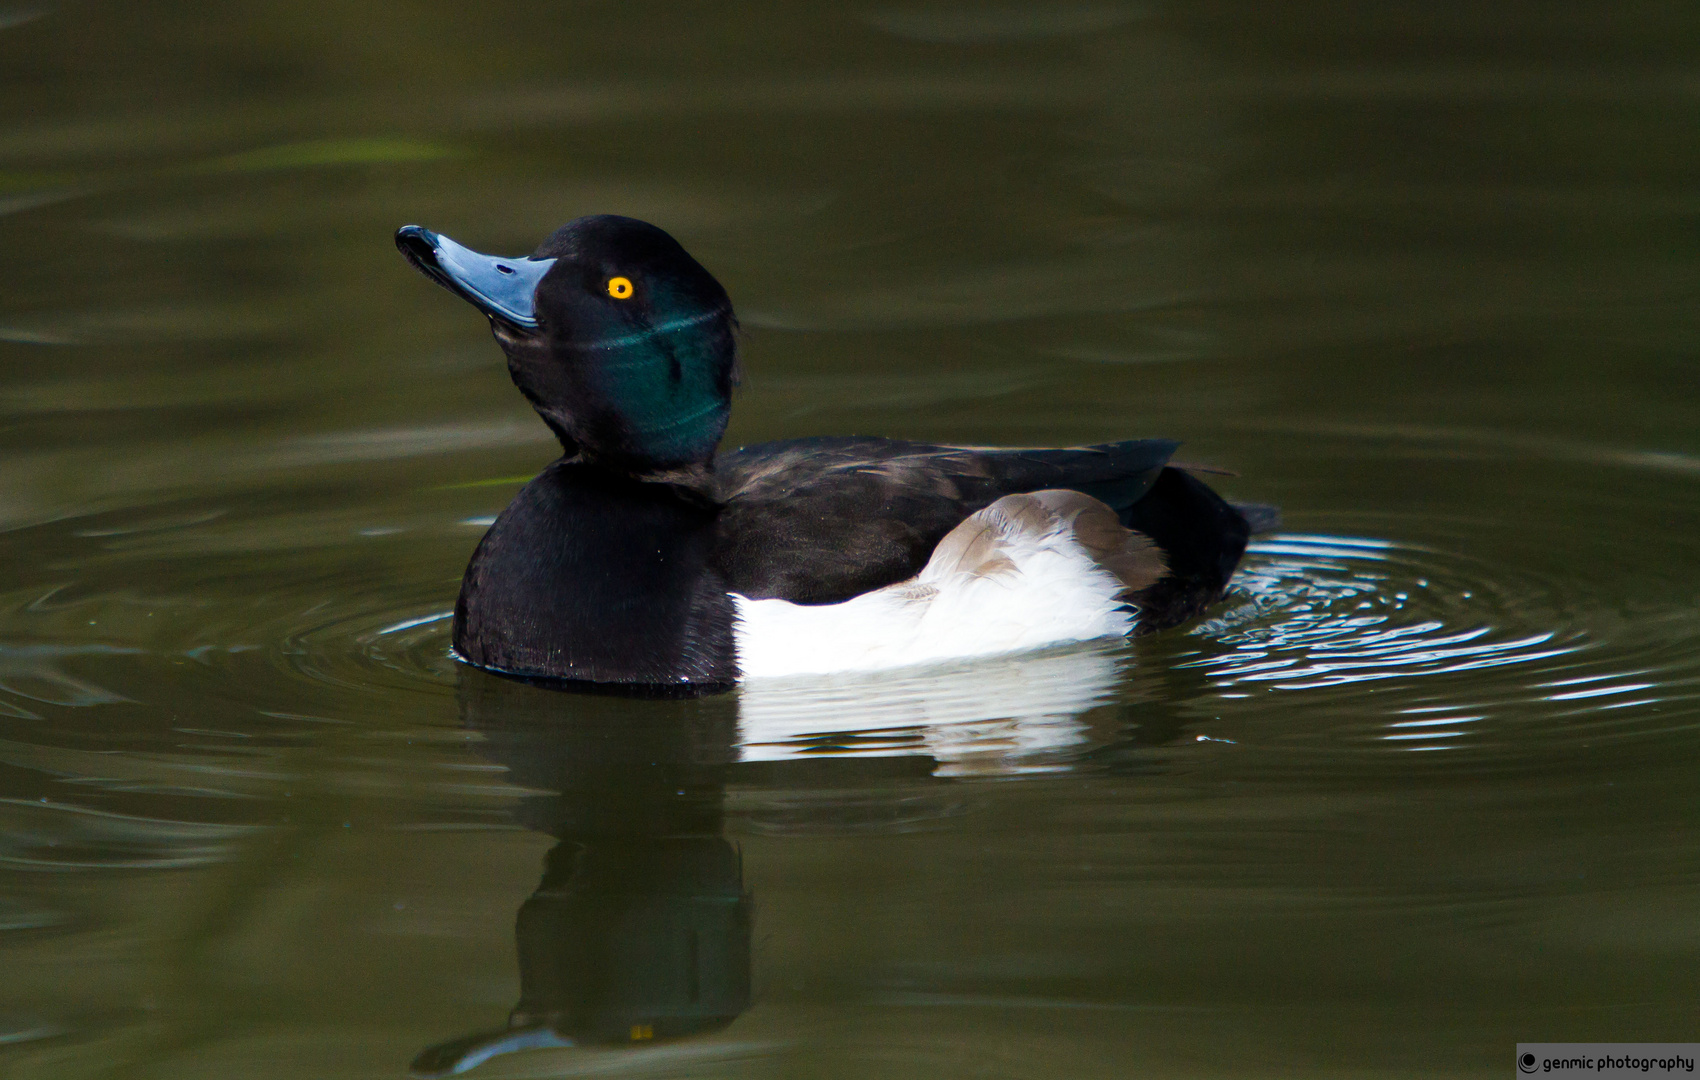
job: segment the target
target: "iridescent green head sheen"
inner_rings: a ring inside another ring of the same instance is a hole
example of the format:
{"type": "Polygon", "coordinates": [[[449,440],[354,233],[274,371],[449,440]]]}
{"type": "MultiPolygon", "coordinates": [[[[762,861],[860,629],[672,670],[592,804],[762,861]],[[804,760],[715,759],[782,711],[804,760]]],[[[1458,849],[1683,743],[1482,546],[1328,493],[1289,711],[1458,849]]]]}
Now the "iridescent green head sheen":
{"type": "Polygon", "coordinates": [[[557,231],[528,259],[502,259],[478,254],[413,225],[398,232],[397,243],[415,266],[481,308],[506,354],[513,380],[571,453],[629,471],[647,472],[709,461],[724,430],[736,375],[735,317],[723,287],[666,232],[636,219],[604,215],[578,219],[557,231]]]}

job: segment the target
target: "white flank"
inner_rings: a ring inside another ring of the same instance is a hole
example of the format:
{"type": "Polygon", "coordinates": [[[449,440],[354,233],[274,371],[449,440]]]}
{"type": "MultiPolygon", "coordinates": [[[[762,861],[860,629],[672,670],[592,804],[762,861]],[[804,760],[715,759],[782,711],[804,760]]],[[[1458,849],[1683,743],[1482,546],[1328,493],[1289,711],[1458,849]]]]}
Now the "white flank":
{"type": "Polygon", "coordinates": [[[1039,527],[1000,511],[1001,501],[974,514],[969,522],[990,526],[1000,560],[994,573],[963,570],[960,560],[940,557],[943,546],[915,578],[832,605],[801,605],[778,599],[754,600],[732,593],[738,616],[736,644],[740,674],[745,679],[877,670],[1044,648],[1050,646],[1126,635],[1134,627],[1134,614],[1118,598],[1123,584],[1099,567],[1075,539],[1066,522],[1048,515],[1039,527]]]}

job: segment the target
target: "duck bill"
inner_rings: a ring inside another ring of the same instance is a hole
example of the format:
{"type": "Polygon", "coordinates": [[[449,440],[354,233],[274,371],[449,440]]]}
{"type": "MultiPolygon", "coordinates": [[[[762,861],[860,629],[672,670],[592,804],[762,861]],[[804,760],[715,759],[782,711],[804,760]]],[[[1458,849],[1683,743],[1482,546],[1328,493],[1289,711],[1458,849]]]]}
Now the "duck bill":
{"type": "Polygon", "coordinates": [[[488,316],[522,329],[531,330],[537,327],[534,297],[538,284],[555,263],[555,259],[507,258],[482,254],[421,226],[409,225],[398,230],[395,240],[398,248],[411,264],[427,276],[473,304],[488,316]]]}

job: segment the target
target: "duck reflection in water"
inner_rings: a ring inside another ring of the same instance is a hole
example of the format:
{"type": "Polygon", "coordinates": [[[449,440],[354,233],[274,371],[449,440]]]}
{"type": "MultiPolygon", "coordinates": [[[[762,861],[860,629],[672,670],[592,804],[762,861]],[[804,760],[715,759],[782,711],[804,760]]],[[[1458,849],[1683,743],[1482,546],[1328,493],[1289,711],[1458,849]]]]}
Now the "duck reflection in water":
{"type": "Polygon", "coordinates": [[[428,1048],[412,1062],[415,1076],[442,1076],[464,1072],[499,1054],[544,1047],[630,1045],[711,1032],[729,1025],[751,1002],[751,897],[744,891],[740,853],[722,834],[724,776],[734,751],[737,706],[730,698],[652,703],[537,688],[476,671],[461,672],[462,720],[485,736],[481,752],[509,769],[514,784],[554,794],[527,796],[516,814],[524,826],[558,837],[536,891],[521,907],[515,925],[522,993],[505,1029],[474,1034],[428,1048]]]}
{"type": "Polygon", "coordinates": [[[865,801],[869,783],[910,815],[916,783],[947,790],[957,777],[1089,764],[1095,768],[1142,770],[1145,748],[1173,740],[1184,727],[1183,713],[1205,688],[1201,668],[1160,662],[1128,670],[1118,650],[1086,648],[893,675],[750,682],[735,695],[677,700],[643,700],[534,685],[469,668],[459,669],[462,722],[483,736],[480,753],[508,769],[513,784],[542,793],[523,797],[514,814],[525,827],[557,837],[537,890],[520,908],[516,929],[522,992],[505,1028],[443,1042],[422,1052],[411,1066],[415,1076],[455,1075],[511,1051],[556,1047],[633,1046],[720,1030],[750,1006],[752,897],[744,890],[740,851],[722,835],[726,784],[733,774],[781,809],[782,830],[843,826],[914,827],[908,817],[890,818],[865,801]],[[834,800],[831,790],[845,781],[864,793],[855,807],[834,800]],[[821,820],[796,820],[798,793],[821,820]]]}

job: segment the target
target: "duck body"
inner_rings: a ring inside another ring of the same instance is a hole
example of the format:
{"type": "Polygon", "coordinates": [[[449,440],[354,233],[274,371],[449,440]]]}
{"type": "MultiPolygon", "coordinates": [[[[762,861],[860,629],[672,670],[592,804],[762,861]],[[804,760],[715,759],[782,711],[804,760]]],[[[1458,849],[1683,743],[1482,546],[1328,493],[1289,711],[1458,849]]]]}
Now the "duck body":
{"type": "Polygon", "coordinates": [[[465,573],[454,616],[453,650],[466,663],[509,675],[659,692],[710,692],[749,678],[871,670],[1148,632],[1190,619],[1221,596],[1251,531],[1247,518],[1187,471],[1168,465],[1177,443],[1150,439],[1051,450],[956,447],[869,437],[823,437],[766,443],[717,454],[737,367],[731,306],[719,284],[662,230],[628,218],[582,218],[557,232],[528,259],[492,259],[412,225],[398,232],[397,245],[418,268],[485,311],[517,385],[561,441],[564,455],[523,488],[479,542],[465,573]]]}

